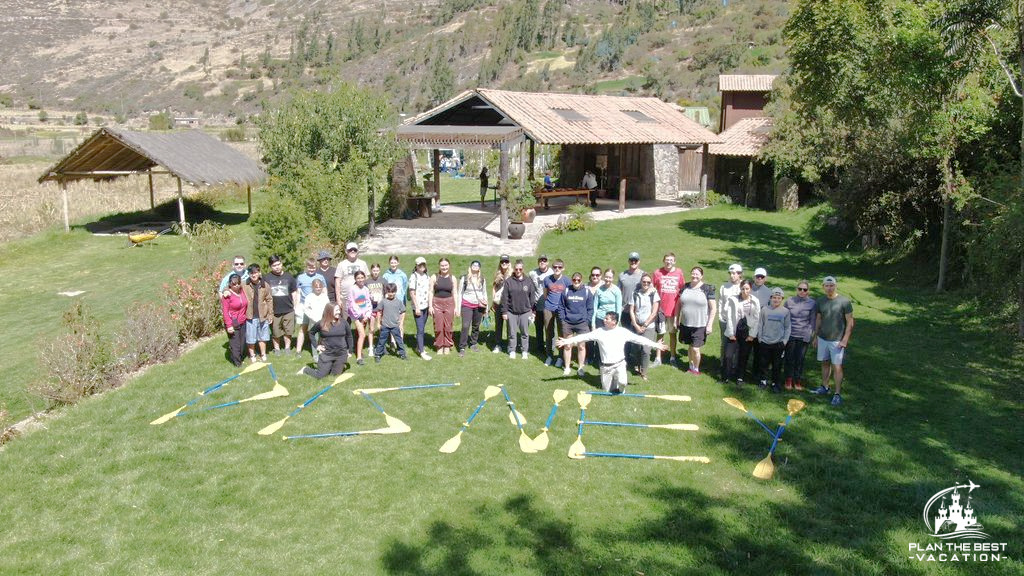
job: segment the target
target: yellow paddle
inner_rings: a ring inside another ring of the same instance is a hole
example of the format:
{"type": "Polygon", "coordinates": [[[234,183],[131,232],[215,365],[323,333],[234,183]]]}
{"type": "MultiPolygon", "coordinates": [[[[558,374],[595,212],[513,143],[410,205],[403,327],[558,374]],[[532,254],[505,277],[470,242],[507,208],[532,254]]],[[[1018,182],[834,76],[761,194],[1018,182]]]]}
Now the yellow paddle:
{"type": "Polygon", "coordinates": [[[577,400],[581,410],[578,427],[578,435],[577,439],[570,447],[568,453],[568,457],[572,459],[584,459],[585,447],[582,441],[583,423],[585,420],[585,411],[592,398],[590,394],[581,391],[577,395],[577,400]]]}
{"type": "Polygon", "coordinates": [[[788,413],[785,421],[780,427],[774,436],[774,440],[767,456],[756,465],[752,475],[757,478],[767,480],[772,478],[774,474],[774,464],[772,460],[773,454],[782,435],[793,416],[805,407],[805,402],[791,398],[787,405],[787,409],[788,413]]]}
{"type": "Polygon", "coordinates": [[[461,435],[470,425],[473,420],[477,415],[489,399],[501,393],[501,389],[496,386],[487,386],[484,392],[484,398],[477,406],[469,418],[462,426],[456,435],[447,441],[440,447],[439,451],[443,453],[453,453],[458,449],[461,444],[461,435]]]}
{"type": "Polygon", "coordinates": [[[245,374],[259,370],[268,365],[262,362],[255,362],[245,367],[241,372],[215,384],[198,393],[197,397],[189,401],[184,405],[177,409],[156,419],[149,424],[153,425],[160,425],[181,414],[185,409],[194,404],[201,398],[206,395],[210,394],[245,374]]]}
{"type": "Polygon", "coordinates": [[[554,404],[550,412],[546,423],[541,432],[533,441],[534,447],[539,451],[545,450],[549,443],[548,432],[558,408],[560,402],[568,396],[568,391],[560,389],[556,389],[553,393],[554,404]]]}
{"type": "Polygon", "coordinates": [[[271,435],[277,431],[290,419],[331,389],[338,384],[351,378],[355,374],[348,372],[340,375],[329,385],[301,404],[284,418],[265,427],[258,432],[259,435],[271,435]]]}

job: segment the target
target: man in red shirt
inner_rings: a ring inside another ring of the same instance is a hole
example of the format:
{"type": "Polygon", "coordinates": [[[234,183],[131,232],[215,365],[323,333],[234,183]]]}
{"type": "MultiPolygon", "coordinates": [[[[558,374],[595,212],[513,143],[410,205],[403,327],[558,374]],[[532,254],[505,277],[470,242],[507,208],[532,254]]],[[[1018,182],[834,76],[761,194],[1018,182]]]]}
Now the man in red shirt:
{"type": "MultiPolygon", "coordinates": [[[[685,283],[684,275],[681,270],[675,267],[675,253],[669,252],[663,257],[664,266],[655,271],[653,278],[654,287],[659,292],[660,302],[660,309],[664,316],[664,320],[658,322],[659,343],[663,342],[663,336],[667,333],[669,337],[669,363],[676,365],[677,327],[674,322],[679,294],[685,283]]],[[[661,364],[661,350],[652,366],[661,364]]]]}

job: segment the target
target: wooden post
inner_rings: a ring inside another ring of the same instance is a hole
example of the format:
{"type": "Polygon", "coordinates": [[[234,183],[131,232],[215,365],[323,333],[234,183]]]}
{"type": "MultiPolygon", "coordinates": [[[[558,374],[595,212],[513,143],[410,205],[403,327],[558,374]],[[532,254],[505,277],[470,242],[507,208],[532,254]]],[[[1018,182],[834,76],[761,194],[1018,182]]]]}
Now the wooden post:
{"type": "Polygon", "coordinates": [[[529,179],[532,180],[535,178],[535,143],[531,138],[529,148],[529,179]]]}
{"type": "Polygon", "coordinates": [[[756,200],[754,196],[753,175],[754,171],[754,159],[752,156],[748,163],[747,172],[747,178],[745,196],[745,206],[749,208],[752,200],[756,200]]]}
{"type": "Polygon", "coordinates": [[[434,181],[436,204],[437,210],[440,211],[441,205],[440,171],[440,150],[435,148],[432,151],[433,177],[434,181]]]}
{"type": "Polygon", "coordinates": [[[183,234],[187,235],[188,233],[186,227],[185,215],[183,199],[183,191],[181,178],[177,177],[178,202],[180,226],[183,234]]]}
{"type": "Polygon", "coordinates": [[[62,194],[62,205],[64,228],[66,234],[70,231],[69,216],[69,202],[67,188],[67,184],[65,180],[61,179],[59,182],[62,194]]]}
{"type": "MultiPolygon", "coordinates": [[[[500,192],[503,192],[509,178],[509,156],[507,143],[502,142],[500,146],[499,177],[498,188],[500,192]]],[[[499,210],[500,218],[500,238],[503,241],[508,239],[508,226],[509,222],[505,194],[499,194],[500,198],[500,206],[499,210]]]]}
{"type": "Polygon", "coordinates": [[[627,178],[621,178],[619,183],[618,204],[618,212],[623,213],[625,209],[626,194],[627,186],[627,178]]]}
{"type": "Polygon", "coordinates": [[[151,209],[155,209],[155,197],[154,190],[152,169],[151,168],[147,170],[149,192],[151,205],[151,209]]]}
{"type": "Polygon", "coordinates": [[[251,185],[247,185],[247,195],[248,211],[248,215],[252,216],[252,202],[251,185]]]}
{"type": "Polygon", "coordinates": [[[701,172],[699,188],[699,198],[698,200],[701,206],[706,207],[707,205],[707,185],[708,173],[709,151],[709,146],[706,142],[702,147],[701,152],[701,172]]]}
{"type": "Polygon", "coordinates": [[[525,164],[526,158],[525,160],[524,148],[525,140],[523,140],[518,143],[519,171],[519,179],[518,177],[519,186],[522,187],[525,185],[525,179],[526,173],[525,164]]]}

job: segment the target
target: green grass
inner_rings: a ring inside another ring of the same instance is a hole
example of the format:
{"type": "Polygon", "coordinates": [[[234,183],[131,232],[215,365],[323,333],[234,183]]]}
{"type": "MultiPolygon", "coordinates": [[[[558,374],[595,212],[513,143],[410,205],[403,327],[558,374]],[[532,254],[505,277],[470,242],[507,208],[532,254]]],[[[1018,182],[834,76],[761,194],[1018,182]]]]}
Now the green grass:
{"type": "Polygon", "coordinates": [[[638,89],[643,83],[646,77],[642,76],[629,76],[629,77],[612,80],[608,80],[599,82],[594,85],[596,92],[601,93],[615,92],[616,93],[624,91],[628,89],[638,89]]]}
{"type": "MultiPolygon", "coordinates": [[[[280,432],[290,434],[377,428],[384,421],[368,402],[349,393],[352,388],[460,381],[459,388],[377,394],[376,400],[413,429],[404,435],[290,442],[255,435],[328,383],[295,376],[299,359],[281,358],[274,366],[292,396],[179,418],[156,428],[147,423],[192,398],[197,391],[231,374],[222,338],[215,338],[170,365],[155,367],[117,391],[86,400],[39,430],[5,446],[0,467],[0,574],[13,574],[657,574],[1020,574],[1024,498],[1021,417],[1022,348],[972,316],[961,295],[933,296],[905,269],[861,263],[831,246],[812,223],[814,211],[775,215],[720,206],[704,211],[599,223],[593,231],[544,237],[540,250],[566,260],[568,271],[624,263],[626,252],[637,248],[649,270],[671,249],[684,268],[701,263],[716,284],[731,261],[768,267],[771,282],[789,290],[801,276],[839,275],[841,291],[854,299],[856,320],[844,406],[837,410],[809,394],[779,448],[776,478],[766,483],[750,476],[771,442],[767,434],[721,398],[735,395],[767,423],[782,421],[786,398],[728,386],[663,366],[630,391],[692,395],[693,403],[595,397],[587,412],[589,418],[652,423],[689,422],[700,425],[700,432],[588,428],[583,439],[590,450],[709,456],[710,465],[609,459],[569,460],[565,454],[576,436],[575,392],[596,386],[597,375],[566,379],[534,358],[526,362],[488,353],[401,362],[393,357],[355,369],[356,376],[290,420],[280,432]],[[922,563],[908,560],[908,542],[930,542],[921,521],[921,507],[932,493],[968,478],[981,485],[974,504],[993,542],[1007,542],[1010,560],[986,565],[922,563]],[[547,452],[522,454],[501,396],[490,401],[463,437],[459,452],[446,456],[437,450],[469,415],[488,384],[507,384],[531,437],[539,433],[557,386],[571,391],[555,419],[547,452]]],[[[81,249],[78,259],[109,280],[93,288],[110,316],[118,305],[114,292],[176,273],[173,242],[150,250],[81,249]]],[[[71,235],[66,244],[24,243],[4,254],[5,277],[25,281],[47,256],[58,257],[86,239],[71,235]]],[[[270,388],[266,372],[235,381],[198,406],[249,396],[270,388]]],[[[707,346],[706,372],[717,369],[717,335],[707,346]]],[[[9,345],[18,337],[12,310],[4,323],[9,345]]],[[[33,315],[43,308],[27,309],[32,326],[52,326],[52,319],[33,315]]],[[[452,258],[456,271],[465,269],[470,257],[452,258]]]]}
{"type": "MultiPolygon", "coordinates": [[[[443,174],[441,177],[441,192],[442,204],[470,203],[475,204],[479,204],[479,198],[480,180],[474,174],[464,178],[456,178],[443,174]]],[[[493,197],[493,191],[488,190],[487,196],[488,202],[493,197]]],[[[497,178],[492,175],[492,183],[497,178]]]]}

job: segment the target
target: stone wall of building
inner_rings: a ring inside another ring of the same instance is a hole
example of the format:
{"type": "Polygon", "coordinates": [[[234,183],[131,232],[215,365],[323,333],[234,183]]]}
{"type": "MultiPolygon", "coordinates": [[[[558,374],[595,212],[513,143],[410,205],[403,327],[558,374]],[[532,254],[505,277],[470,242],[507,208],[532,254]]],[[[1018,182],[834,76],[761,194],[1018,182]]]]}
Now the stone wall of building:
{"type": "MultiPolygon", "coordinates": [[[[670,144],[657,144],[651,146],[651,156],[647,171],[654,174],[653,199],[676,201],[679,197],[679,152],[677,146],[670,144]]],[[[645,194],[647,200],[652,197],[645,194]]]]}

